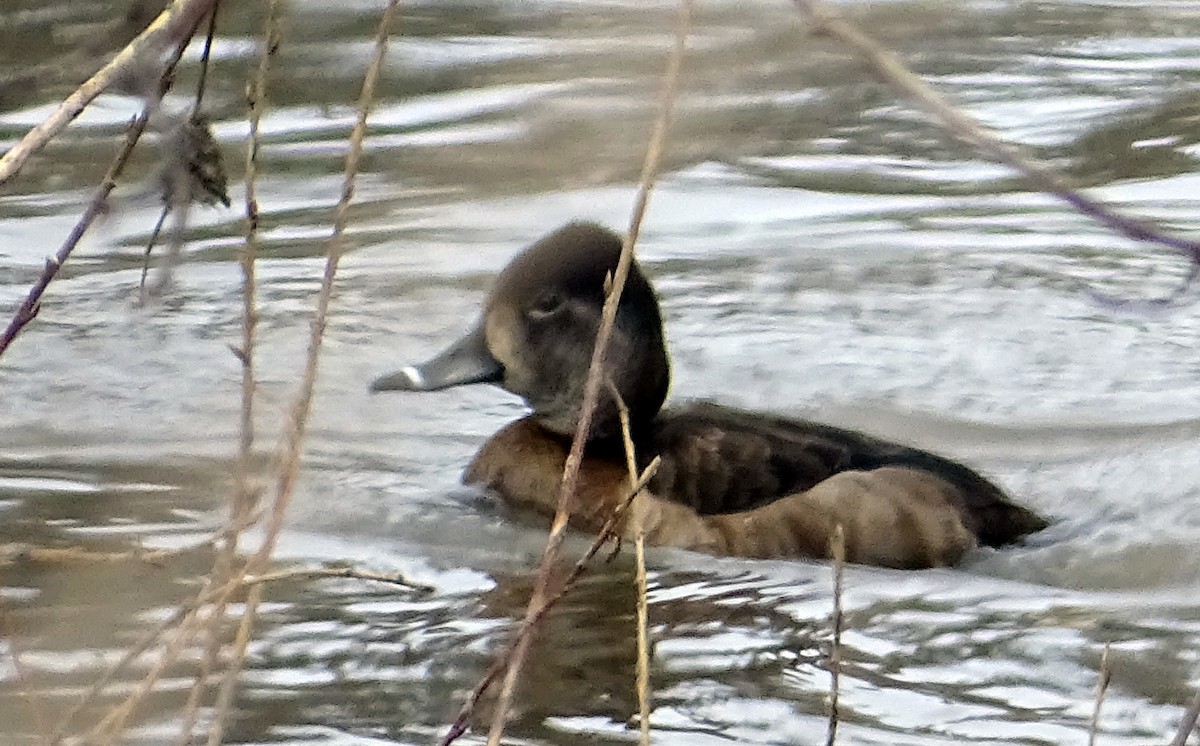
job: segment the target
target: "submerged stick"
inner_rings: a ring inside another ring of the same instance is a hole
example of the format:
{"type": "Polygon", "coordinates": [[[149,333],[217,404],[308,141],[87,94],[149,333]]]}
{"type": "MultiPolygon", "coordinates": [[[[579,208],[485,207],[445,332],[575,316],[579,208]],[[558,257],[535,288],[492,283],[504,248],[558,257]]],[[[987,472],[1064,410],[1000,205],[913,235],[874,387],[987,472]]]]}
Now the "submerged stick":
{"type": "Polygon", "coordinates": [[[244,585],[250,586],[286,580],[310,578],[334,578],[363,580],[396,585],[415,591],[427,593],[436,591],[436,587],[410,580],[399,572],[383,573],[362,570],[352,567],[321,567],[319,568],[296,568],[258,575],[247,576],[241,580],[244,585]]]}
{"type": "MultiPolygon", "coordinates": [[[[564,467],[555,514],[542,557],[533,592],[522,623],[523,628],[533,625],[538,609],[546,604],[552,569],[564,539],[583,455],[604,372],[604,362],[620,298],[633,261],[634,249],[651,191],[656,181],[678,87],[679,74],[691,24],[692,10],[691,0],[680,0],[675,37],[664,78],[659,114],[649,141],[629,230],[624,239],[621,253],[602,312],[580,406],[580,417],[564,467]]],[[[532,636],[524,632],[519,636],[506,672],[487,740],[488,746],[499,746],[515,688],[532,636]]]]}

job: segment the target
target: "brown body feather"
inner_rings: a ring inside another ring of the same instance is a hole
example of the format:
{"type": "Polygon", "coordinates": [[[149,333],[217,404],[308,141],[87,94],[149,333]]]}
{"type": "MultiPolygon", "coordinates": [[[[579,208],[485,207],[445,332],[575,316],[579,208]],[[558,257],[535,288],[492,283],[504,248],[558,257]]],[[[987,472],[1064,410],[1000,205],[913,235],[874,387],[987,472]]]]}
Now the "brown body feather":
{"type": "MultiPolygon", "coordinates": [[[[644,463],[658,455],[663,463],[648,488],[636,497],[622,526],[627,537],[641,529],[652,544],[749,557],[830,557],[830,540],[838,523],[843,526],[848,561],[903,569],[951,565],[978,544],[1004,544],[1047,525],[1039,516],[1012,503],[1000,489],[966,467],[930,453],[819,424],[773,418],[707,404],[662,413],[652,429],[639,438],[638,457],[644,463]]],[[[552,516],[568,445],[563,437],[545,430],[531,417],[508,425],[484,445],[464,474],[464,482],[483,484],[508,504],[552,516]]],[[[572,523],[584,531],[597,532],[615,507],[629,481],[623,458],[612,443],[590,443],[572,510],[572,523]]]]}

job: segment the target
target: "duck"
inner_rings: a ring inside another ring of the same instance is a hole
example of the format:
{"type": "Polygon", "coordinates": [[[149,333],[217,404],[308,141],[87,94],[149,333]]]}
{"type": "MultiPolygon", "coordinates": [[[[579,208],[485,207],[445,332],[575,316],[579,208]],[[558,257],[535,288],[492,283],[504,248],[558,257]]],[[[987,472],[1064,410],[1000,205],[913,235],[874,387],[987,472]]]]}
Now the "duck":
{"type": "MultiPolygon", "coordinates": [[[[624,436],[628,434],[639,471],[657,457],[658,469],[622,512],[618,533],[628,539],[640,533],[648,544],[747,558],[828,560],[834,556],[834,535],[840,535],[838,554],[850,563],[902,569],[919,569],[954,565],[977,548],[1010,546],[1049,525],[1041,515],[1016,503],[1002,488],[968,466],[932,452],[833,425],[731,407],[703,400],[665,406],[670,380],[670,364],[659,301],[651,283],[635,259],[620,298],[606,358],[605,378],[589,429],[570,518],[573,527],[596,534],[629,494],[630,476],[624,436]],[[622,407],[627,414],[627,430],[621,424],[622,407]]],[[[463,473],[463,483],[479,485],[507,506],[552,517],[570,444],[580,420],[580,405],[603,306],[622,251],[622,238],[604,225],[572,221],[518,253],[496,278],[478,320],[465,335],[425,362],[379,376],[370,385],[372,391],[432,392],[471,384],[494,384],[524,399],[530,413],[505,426],[483,444],[463,473]]]]}

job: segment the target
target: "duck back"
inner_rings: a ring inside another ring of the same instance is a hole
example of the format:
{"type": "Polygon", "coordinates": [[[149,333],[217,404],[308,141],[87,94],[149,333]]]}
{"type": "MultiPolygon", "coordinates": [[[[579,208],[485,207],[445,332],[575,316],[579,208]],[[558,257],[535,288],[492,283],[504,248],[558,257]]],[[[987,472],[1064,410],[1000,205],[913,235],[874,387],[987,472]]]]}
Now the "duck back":
{"type": "Polygon", "coordinates": [[[825,424],[736,409],[705,402],[664,410],[637,444],[639,460],[643,465],[658,455],[663,461],[650,487],[658,496],[686,504],[701,514],[716,515],[749,511],[812,488],[836,474],[849,471],[869,472],[886,467],[904,467],[935,476],[954,489],[948,490],[966,528],[985,546],[1002,546],[1047,526],[1046,519],[1014,503],[998,486],[965,465],[930,452],[825,424]]]}

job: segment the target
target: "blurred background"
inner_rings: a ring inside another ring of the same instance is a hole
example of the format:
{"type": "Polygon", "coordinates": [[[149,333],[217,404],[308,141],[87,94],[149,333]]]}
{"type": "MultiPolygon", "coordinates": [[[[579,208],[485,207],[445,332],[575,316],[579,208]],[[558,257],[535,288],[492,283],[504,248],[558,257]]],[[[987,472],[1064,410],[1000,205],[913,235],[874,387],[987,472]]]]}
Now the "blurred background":
{"type": "MultiPolygon", "coordinates": [[[[662,182],[653,197],[638,254],[660,292],[675,366],[672,399],[707,398],[863,428],[968,460],[1056,522],[1024,547],[977,553],[956,570],[904,573],[851,567],[847,577],[841,744],[1084,743],[1104,644],[1112,643],[1113,682],[1100,721],[1102,744],[1163,743],[1173,732],[1200,672],[1200,364],[1195,300],[1163,314],[1117,312],[1089,300],[1085,286],[1147,298],[1170,291],[1188,269],[1182,257],[1121,240],[942,136],[832,41],[812,35],[788,1],[705,0],[698,8],[662,182]]],[[[520,402],[492,386],[421,395],[368,396],[373,376],[429,355],[470,325],[492,276],[520,247],[575,217],[625,229],[673,30],[674,4],[655,0],[440,1],[403,3],[375,108],[326,344],[303,474],[279,557],[308,565],[344,559],[376,571],[403,571],[438,589],[427,597],[354,581],[298,581],[270,586],[227,740],[248,743],[428,743],[439,735],[519,619],[543,540],[542,526],[498,511],[457,479],[483,438],[523,412],[520,402]]],[[[137,303],[142,252],[158,214],[152,138],[144,141],[108,211],[50,289],[39,316],[0,361],[0,541],[112,550],[187,545],[220,526],[236,451],[240,366],[228,347],[239,342],[245,86],[261,52],[261,3],[224,4],[205,101],[230,172],[234,209],[195,207],[175,285],[155,304],[137,303]]],[[[899,0],[838,6],[965,109],[1116,207],[1195,237],[1200,199],[1200,2],[899,0]]],[[[830,570],[823,563],[740,561],[660,549],[650,553],[653,728],[662,744],[808,744],[824,740],[830,570]]],[[[299,374],[355,103],[383,2],[292,0],[272,74],[263,145],[259,448],[269,454],[299,374]]],[[[0,566],[0,743],[32,743],[134,639],[196,590],[208,558],[186,555],[164,563],[0,566]]],[[[629,743],[635,736],[632,562],[625,556],[595,570],[551,617],[533,656],[508,737],[517,744],[629,743]]],[[[0,308],[7,319],[90,199],[139,101],[106,94],[0,192],[0,308]]],[[[0,24],[0,150],[10,147],[122,43],[129,2],[3,0],[0,24]]],[[[174,739],[197,655],[174,668],[139,715],[132,742],[174,739]]],[[[189,49],[166,107],[186,112],[197,72],[198,42],[189,49]]],[[[142,663],[114,691],[128,691],[142,663]]]]}

